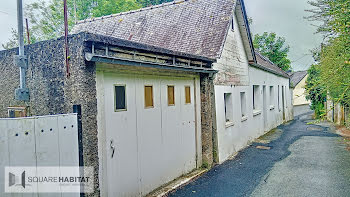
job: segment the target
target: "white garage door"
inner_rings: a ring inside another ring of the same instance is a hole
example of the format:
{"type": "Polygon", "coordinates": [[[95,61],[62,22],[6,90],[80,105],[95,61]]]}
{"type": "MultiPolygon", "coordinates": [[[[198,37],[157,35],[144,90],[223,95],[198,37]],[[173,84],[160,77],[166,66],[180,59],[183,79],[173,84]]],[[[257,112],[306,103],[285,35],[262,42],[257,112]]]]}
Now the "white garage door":
{"type": "Polygon", "coordinates": [[[192,170],[196,167],[196,143],[194,78],[146,77],[137,77],[130,75],[126,75],[104,74],[105,120],[106,133],[107,165],[107,184],[108,196],[142,196],[165,183],[170,181],[179,176],[192,170]]]}

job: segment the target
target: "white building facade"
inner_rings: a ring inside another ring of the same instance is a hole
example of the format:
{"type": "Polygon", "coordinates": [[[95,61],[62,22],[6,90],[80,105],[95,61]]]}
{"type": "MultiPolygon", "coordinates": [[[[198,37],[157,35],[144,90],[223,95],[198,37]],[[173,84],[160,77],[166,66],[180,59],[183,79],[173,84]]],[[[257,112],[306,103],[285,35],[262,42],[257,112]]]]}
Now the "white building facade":
{"type": "Polygon", "coordinates": [[[289,76],[272,63],[266,58],[257,53],[252,53],[252,47],[244,34],[249,34],[249,29],[245,28],[235,28],[232,24],[242,27],[244,11],[244,6],[240,2],[236,6],[232,23],[229,28],[224,46],[220,57],[214,65],[214,68],[220,72],[216,75],[215,84],[216,119],[217,137],[218,161],[221,163],[228,159],[255,139],[281,124],[285,122],[293,119],[292,91],[290,84],[289,76]],[[254,55],[257,63],[251,63],[255,61],[253,57],[254,55]]]}
{"type": "Polygon", "coordinates": [[[307,105],[311,104],[311,101],[306,99],[306,91],[305,86],[306,88],[306,83],[308,76],[308,72],[306,71],[298,71],[291,74],[291,82],[293,89],[293,105],[296,106],[303,105],[307,105]]]}

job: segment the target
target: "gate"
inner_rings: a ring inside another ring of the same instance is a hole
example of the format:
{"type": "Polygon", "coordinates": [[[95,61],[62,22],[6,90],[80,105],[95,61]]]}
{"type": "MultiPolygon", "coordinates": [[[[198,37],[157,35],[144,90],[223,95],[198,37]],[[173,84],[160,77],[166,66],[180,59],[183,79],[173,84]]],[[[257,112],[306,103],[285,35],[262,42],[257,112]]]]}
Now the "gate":
{"type": "MultiPolygon", "coordinates": [[[[5,176],[4,168],[8,166],[14,167],[17,166],[38,167],[43,166],[55,166],[59,167],[68,166],[79,166],[79,149],[78,132],[81,125],[78,122],[78,114],[66,114],[62,115],[43,116],[23,118],[12,118],[0,119],[0,196],[5,196],[4,192],[5,176]]],[[[79,193],[69,194],[58,193],[52,194],[49,196],[79,196],[79,193]]],[[[29,196],[45,196],[45,194],[35,193],[37,194],[25,194],[29,196]]],[[[11,194],[11,196],[21,196],[24,194],[11,194]]]]}

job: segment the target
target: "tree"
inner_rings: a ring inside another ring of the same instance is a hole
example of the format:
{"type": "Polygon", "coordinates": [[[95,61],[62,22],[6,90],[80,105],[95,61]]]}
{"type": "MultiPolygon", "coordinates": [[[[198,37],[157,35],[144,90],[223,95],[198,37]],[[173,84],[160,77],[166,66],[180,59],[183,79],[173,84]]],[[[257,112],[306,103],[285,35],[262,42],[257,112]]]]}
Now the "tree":
{"type": "MultiPolygon", "coordinates": [[[[320,52],[318,56],[319,60],[319,65],[317,66],[318,72],[318,78],[313,79],[313,83],[324,88],[330,98],[336,103],[340,103],[346,106],[350,106],[350,13],[350,4],[348,0],[317,0],[309,2],[314,8],[310,10],[306,10],[312,15],[308,17],[309,20],[314,21],[321,22],[317,32],[324,34],[326,39],[321,45],[322,50],[320,52]]],[[[322,98],[314,97],[312,91],[308,91],[309,97],[315,99],[315,102],[320,102],[322,98]]],[[[311,72],[312,68],[308,71],[311,72]]]]}
{"type": "Polygon", "coordinates": [[[324,105],[324,101],[326,100],[327,95],[327,91],[326,89],[320,81],[321,79],[321,73],[320,66],[316,64],[313,65],[312,64],[308,71],[308,77],[306,81],[306,87],[305,85],[306,93],[306,98],[311,101],[311,107],[315,112],[316,118],[321,118],[325,113],[324,105]]]}
{"type": "Polygon", "coordinates": [[[98,17],[113,14],[131,10],[137,9],[141,8],[141,4],[140,4],[134,0],[98,0],[97,6],[93,8],[92,13],[93,13],[93,17],[98,17]]]}
{"type": "Polygon", "coordinates": [[[152,5],[156,5],[164,3],[174,1],[172,0],[138,0],[136,1],[142,5],[142,7],[147,7],[152,5]]]}
{"type": "Polygon", "coordinates": [[[350,4],[348,0],[315,0],[307,2],[314,8],[305,10],[311,14],[311,15],[305,18],[311,21],[315,22],[319,22],[317,26],[318,26],[317,33],[323,33],[327,37],[333,37],[339,35],[339,33],[344,34],[350,34],[350,23],[349,25],[350,17],[350,4]]]}
{"type": "MultiPolygon", "coordinates": [[[[24,16],[29,19],[31,40],[33,44],[38,41],[46,40],[59,37],[64,35],[64,25],[63,0],[52,0],[48,2],[41,0],[27,5],[26,4],[24,16]]],[[[135,0],[67,0],[68,14],[68,19],[69,31],[74,25],[76,20],[83,20],[90,17],[96,17],[113,14],[140,8],[142,6],[135,0]]],[[[16,30],[12,30],[12,36],[8,42],[2,45],[5,49],[13,48],[18,46],[18,38],[16,30]]]]}
{"type": "Polygon", "coordinates": [[[290,69],[291,67],[291,62],[288,58],[288,54],[290,47],[284,42],[286,42],[285,38],[281,37],[278,37],[275,33],[271,33],[265,32],[261,35],[257,34],[254,37],[254,46],[260,53],[268,58],[283,70],[286,71],[290,69]]]}

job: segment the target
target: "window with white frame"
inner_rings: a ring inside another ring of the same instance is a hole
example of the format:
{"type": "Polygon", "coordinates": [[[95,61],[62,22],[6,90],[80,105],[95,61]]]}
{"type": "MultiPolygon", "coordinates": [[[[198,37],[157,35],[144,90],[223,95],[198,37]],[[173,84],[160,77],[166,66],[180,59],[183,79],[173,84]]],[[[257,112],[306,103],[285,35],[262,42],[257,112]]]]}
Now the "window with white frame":
{"type": "Polygon", "coordinates": [[[232,94],[230,93],[224,93],[224,96],[225,118],[226,123],[232,123],[233,121],[233,111],[232,98],[232,94]]]}
{"type": "Polygon", "coordinates": [[[270,86],[270,105],[273,106],[274,104],[274,86],[270,86]]]}
{"type": "Polygon", "coordinates": [[[259,92],[259,86],[257,85],[253,85],[253,110],[258,110],[259,108],[259,95],[260,97],[259,92]]]}
{"type": "Polygon", "coordinates": [[[241,114],[242,118],[246,116],[246,96],[245,92],[240,92],[241,109],[241,114]]]}

